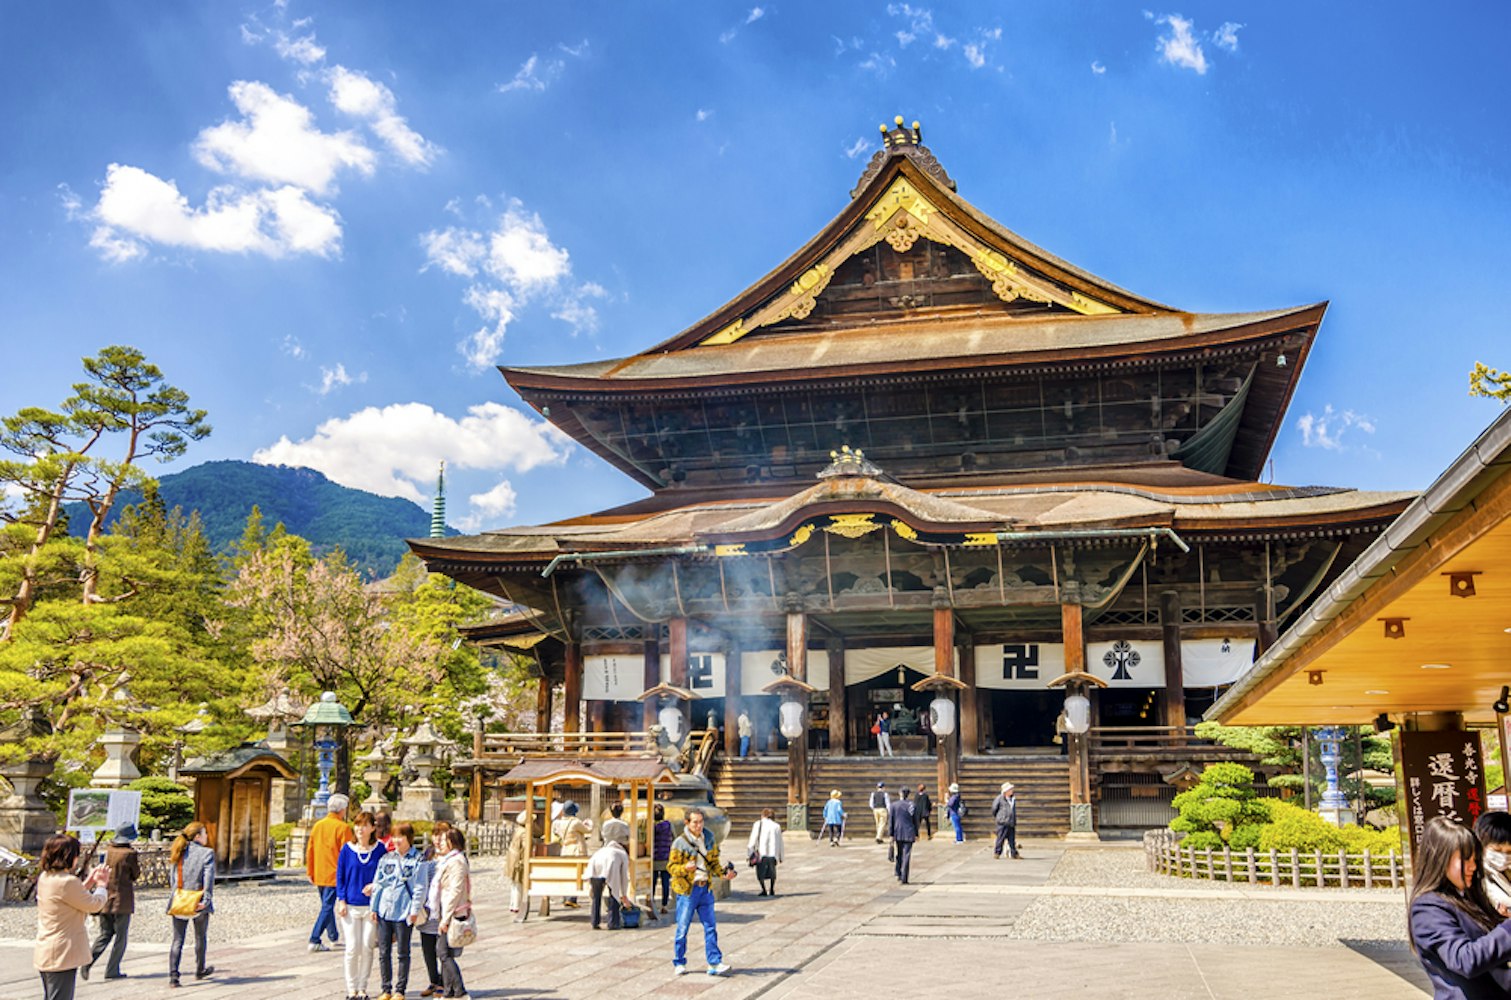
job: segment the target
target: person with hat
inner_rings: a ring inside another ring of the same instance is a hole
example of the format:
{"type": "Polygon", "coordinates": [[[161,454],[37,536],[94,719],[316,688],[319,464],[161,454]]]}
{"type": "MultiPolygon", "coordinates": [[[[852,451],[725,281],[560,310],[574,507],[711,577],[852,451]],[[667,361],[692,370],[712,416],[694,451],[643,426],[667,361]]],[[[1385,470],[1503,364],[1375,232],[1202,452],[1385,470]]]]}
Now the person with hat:
{"type": "Polygon", "coordinates": [[[879,844],[883,842],[888,830],[891,801],[891,796],[886,790],[884,781],[878,781],[869,799],[869,805],[873,814],[875,825],[875,842],[879,844]]]}
{"type": "Polygon", "coordinates": [[[595,930],[600,929],[602,905],[606,892],[608,897],[608,930],[619,930],[622,925],[622,908],[630,907],[629,862],[626,844],[629,838],[628,824],[605,823],[603,830],[604,843],[589,859],[586,870],[590,885],[591,909],[591,927],[595,930]]]}
{"type": "Polygon", "coordinates": [[[843,808],[841,790],[833,789],[823,811],[823,825],[820,836],[828,835],[831,846],[839,846],[843,833],[843,828],[845,820],[845,812],[843,808]]]}
{"type": "Polygon", "coordinates": [[[946,814],[951,823],[954,833],[954,844],[964,843],[962,820],[967,811],[962,799],[958,783],[953,783],[948,786],[949,797],[946,802],[946,814]]]}
{"type": "Polygon", "coordinates": [[[108,980],[126,978],[120,967],[127,944],[129,927],[134,910],[134,889],[141,872],[138,852],[132,846],[138,835],[137,827],[129,822],[120,826],[111,844],[107,847],[104,865],[109,871],[105,906],[99,913],[98,933],[92,945],[90,962],[81,968],[80,975],[87,981],[93,965],[113,942],[104,977],[108,980]]]}
{"type": "MultiPolygon", "coordinates": [[[[563,807],[561,816],[553,824],[553,835],[561,845],[561,857],[586,857],[589,853],[587,849],[587,837],[593,827],[592,821],[579,818],[579,808],[577,802],[567,801],[563,807]]],[[[568,908],[576,908],[580,905],[576,896],[566,898],[563,905],[568,908]]]]}
{"type": "Polygon", "coordinates": [[[993,800],[992,813],[996,829],[996,838],[994,848],[994,857],[1000,859],[1005,841],[1014,860],[1020,858],[1016,843],[1016,801],[1014,793],[1014,785],[1009,781],[1002,784],[1000,794],[993,800]]]}
{"type": "Polygon", "coordinates": [[[505,854],[504,867],[505,875],[510,885],[509,912],[514,915],[515,922],[522,922],[521,907],[527,905],[524,894],[525,871],[526,859],[530,850],[531,837],[526,813],[522,811],[514,817],[513,828],[505,854]]]}

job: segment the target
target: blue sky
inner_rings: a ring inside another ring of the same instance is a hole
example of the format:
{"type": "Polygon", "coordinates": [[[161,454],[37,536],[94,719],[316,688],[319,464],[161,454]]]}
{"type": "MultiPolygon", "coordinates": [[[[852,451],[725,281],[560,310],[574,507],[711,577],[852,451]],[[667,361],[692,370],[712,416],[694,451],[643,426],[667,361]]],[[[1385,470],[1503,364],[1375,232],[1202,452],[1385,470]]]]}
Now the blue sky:
{"type": "Polygon", "coordinates": [[[308,4],[281,5],[93,3],[0,6],[0,259],[1,413],[62,399],[83,355],[111,342],[137,345],[210,413],[217,430],[184,461],[235,458],[313,465],[341,483],[428,502],[437,460],[451,464],[450,520],[466,529],[538,522],[634,499],[639,488],[526,412],[492,365],[565,363],[633,353],[681,330],[757,279],[839,212],[892,114],[916,118],[965,198],[1037,244],[1136,292],[1194,312],[1267,309],[1329,299],[1332,306],[1273,455],[1276,482],[1420,489],[1494,417],[1499,404],[1466,396],[1473,362],[1511,367],[1505,300],[1511,288],[1507,31],[1511,8],[1486,2],[1427,17],[1420,5],[1279,3],[879,4],[846,3],[308,4]]]}

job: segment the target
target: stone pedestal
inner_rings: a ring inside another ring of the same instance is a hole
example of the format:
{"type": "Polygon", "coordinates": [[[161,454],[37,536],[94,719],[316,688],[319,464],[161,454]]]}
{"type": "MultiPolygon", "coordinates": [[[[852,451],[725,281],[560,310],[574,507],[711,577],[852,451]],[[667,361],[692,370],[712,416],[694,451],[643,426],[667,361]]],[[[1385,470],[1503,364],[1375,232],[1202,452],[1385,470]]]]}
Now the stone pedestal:
{"type": "Polygon", "coordinates": [[[132,757],[141,741],[141,736],[137,731],[128,727],[112,726],[95,741],[105,749],[106,759],[93,773],[89,786],[95,788],[112,789],[121,788],[142,776],[132,757]]]}
{"type": "MultiPolygon", "coordinates": [[[[272,793],[269,807],[271,824],[300,822],[303,804],[300,790],[301,782],[297,779],[290,780],[274,779],[272,783],[272,793]]],[[[297,740],[290,735],[288,728],[280,724],[271,727],[264,741],[268,747],[291,763],[298,760],[299,745],[297,740]]]]}
{"type": "Polygon", "coordinates": [[[38,785],[55,770],[52,761],[33,760],[0,766],[0,775],[11,785],[11,794],[0,801],[0,845],[13,851],[33,855],[39,854],[46,842],[58,829],[56,818],[37,794],[38,785]]]}
{"type": "Polygon", "coordinates": [[[1355,809],[1348,807],[1330,807],[1324,804],[1318,811],[1318,815],[1325,821],[1332,825],[1342,828],[1355,825],[1357,821],[1357,815],[1355,809]]]}
{"type": "Polygon", "coordinates": [[[375,744],[371,750],[356,761],[362,768],[361,772],[363,779],[370,787],[370,795],[360,803],[360,809],[374,813],[389,811],[390,805],[381,791],[389,779],[389,759],[383,752],[381,745],[375,744]]]}

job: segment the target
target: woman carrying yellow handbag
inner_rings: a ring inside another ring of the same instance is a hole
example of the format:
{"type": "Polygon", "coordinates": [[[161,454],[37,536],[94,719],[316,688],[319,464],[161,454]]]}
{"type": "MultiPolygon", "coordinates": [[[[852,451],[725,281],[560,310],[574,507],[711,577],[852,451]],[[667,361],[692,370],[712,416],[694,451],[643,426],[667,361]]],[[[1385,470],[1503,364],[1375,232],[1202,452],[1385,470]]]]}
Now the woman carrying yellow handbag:
{"type": "Polygon", "coordinates": [[[202,980],[211,975],[214,968],[206,964],[207,929],[210,915],[213,911],[213,889],[215,878],[215,854],[207,845],[206,825],[197,821],[189,824],[173,843],[170,852],[170,884],[173,892],[168,911],[173,920],[173,937],[169,955],[169,987],[179,987],[181,954],[189,926],[193,926],[195,937],[195,979],[202,980]]]}

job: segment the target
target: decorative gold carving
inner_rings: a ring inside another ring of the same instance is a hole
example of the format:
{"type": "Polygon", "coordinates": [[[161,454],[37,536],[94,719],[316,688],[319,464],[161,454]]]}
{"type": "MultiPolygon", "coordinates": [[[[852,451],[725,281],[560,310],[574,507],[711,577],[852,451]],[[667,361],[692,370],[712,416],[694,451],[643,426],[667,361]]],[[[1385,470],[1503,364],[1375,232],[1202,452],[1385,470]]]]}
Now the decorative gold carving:
{"type": "Polygon", "coordinates": [[[812,524],[805,523],[798,528],[788,540],[788,546],[794,548],[800,546],[809,540],[813,533],[814,529],[812,524]]]}
{"type": "Polygon", "coordinates": [[[716,544],[714,550],[714,554],[718,557],[729,557],[742,556],[746,555],[746,543],[736,543],[734,544],[716,544]]]}
{"type": "Polygon", "coordinates": [[[938,209],[904,178],[898,178],[866,216],[876,230],[883,230],[899,211],[908,213],[923,226],[928,226],[938,209]]]}
{"type": "Polygon", "coordinates": [[[822,293],[832,279],[834,273],[829,266],[820,263],[803,274],[790,288],[790,294],[797,299],[786,312],[791,316],[798,319],[805,319],[812,311],[816,304],[816,297],[822,293]]]}
{"type": "Polygon", "coordinates": [[[875,523],[871,514],[842,514],[832,516],[832,523],[823,528],[827,532],[851,539],[861,538],[882,526],[875,523]]]}
{"type": "Polygon", "coordinates": [[[887,233],[886,240],[891,247],[898,253],[904,253],[911,249],[920,235],[920,230],[907,225],[908,217],[903,215],[898,221],[898,225],[887,233]]]}
{"type": "Polygon", "coordinates": [[[901,520],[895,519],[891,521],[891,527],[898,536],[911,541],[916,541],[918,537],[917,531],[901,520]]]}
{"type": "Polygon", "coordinates": [[[966,533],[963,545],[968,547],[979,546],[994,546],[997,542],[995,533],[989,532],[975,532],[973,533],[966,533]]]}
{"type": "Polygon", "coordinates": [[[748,332],[745,328],[744,318],[743,317],[701,341],[700,346],[713,346],[733,343],[742,337],[748,332]]]}
{"type": "Polygon", "coordinates": [[[1111,306],[1083,295],[1077,292],[1072,292],[1070,296],[1070,308],[1085,315],[1096,315],[1115,314],[1119,311],[1111,306]]]}

